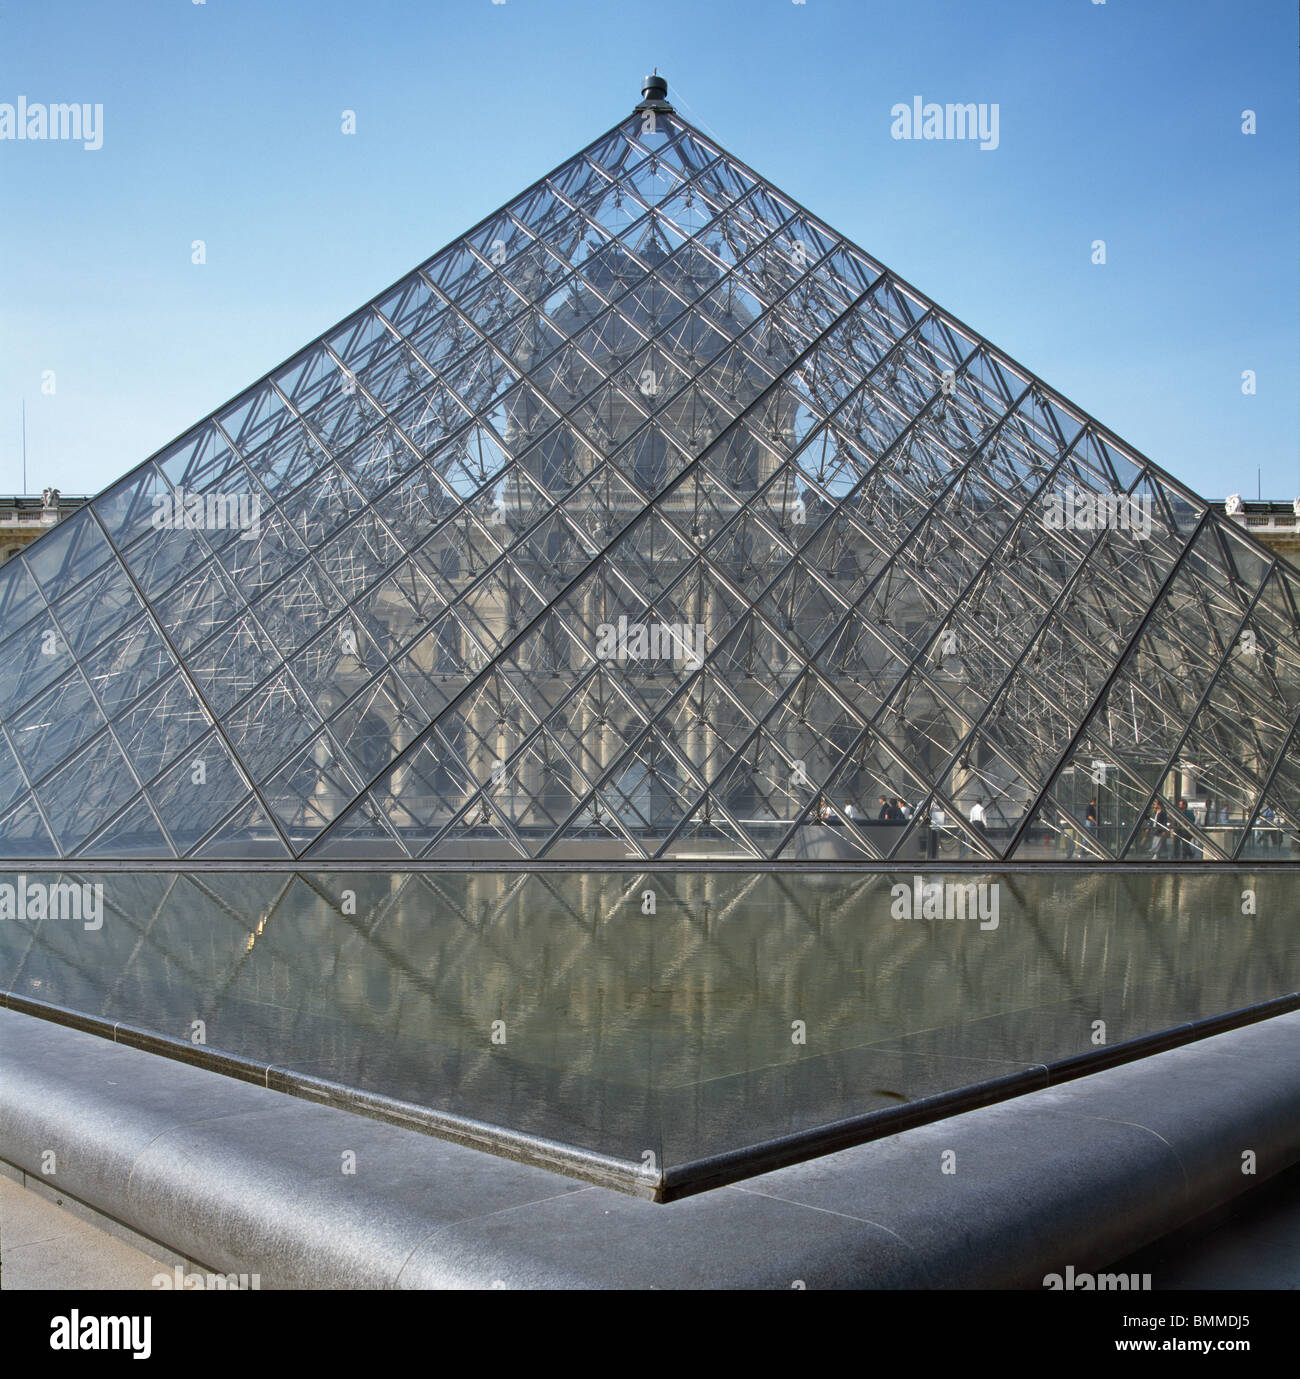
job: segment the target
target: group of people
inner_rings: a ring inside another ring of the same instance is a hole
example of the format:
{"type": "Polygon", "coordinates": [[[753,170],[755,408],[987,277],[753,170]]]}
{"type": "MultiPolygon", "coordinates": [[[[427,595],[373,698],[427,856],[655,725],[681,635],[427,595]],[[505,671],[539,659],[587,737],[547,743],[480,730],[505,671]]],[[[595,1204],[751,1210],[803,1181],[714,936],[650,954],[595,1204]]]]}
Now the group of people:
{"type": "MultiPolygon", "coordinates": [[[[878,796],[878,811],[874,822],[883,824],[900,825],[911,822],[915,811],[900,798],[883,795],[878,796]]],[[[929,857],[937,856],[940,833],[948,828],[948,818],[942,807],[935,803],[925,821],[929,826],[924,836],[924,845],[929,857]]],[[[852,802],[846,800],[838,812],[827,799],[823,799],[816,808],[816,817],[819,822],[832,823],[840,819],[855,821],[861,818],[852,802]]],[[[981,796],[969,810],[969,820],[973,828],[982,835],[987,835],[987,816],[985,799],[981,796]]],[[[961,856],[967,856],[968,842],[963,836],[961,856]]]]}
{"type": "Polygon", "coordinates": [[[1256,847],[1265,849],[1274,848],[1281,849],[1283,841],[1282,826],[1286,819],[1270,805],[1266,803],[1259,813],[1253,832],[1253,841],[1256,847]]]}
{"type": "MultiPolygon", "coordinates": [[[[1193,829],[1199,822],[1185,798],[1179,798],[1172,810],[1163,798],[1157,797],[1140,835],[1139,846],[1151,845],[1151,861],[1160,860],[1164,856],[1176,861],[1191,860],[1201,855],[1195,846],[1193,829]]],[[[875,821],[884,824],[903,825],[913,819],[913,811],[900,797],[878,796],[879,809],[875,821]]],[[[1255,841],[1258,846],[1262,836],[1265,847],[1276,838],[1280,842],[1279,817],[1271,807],[1265,806],[1257,819],[1255,841]]],[[[856,821],[868,816],[860,815],[851,801],[846,800],[838,811],[824,798],[817,809],[816,818],[823,823],[841,819],[856,821]]],[[[938,831],[947,828],[947,815],[936,805],[930,811],[927,850],[932,857],[937,853],[938,831]]],[[[987,835],[987,816],[985,800],[980,796],[969,811],[969,823],[981,835],[987,835]]],[[[1087,831],[1095,837],[1099,828],[1098,802],[1095,796],[1088,801],[1084,821],[1087,831]]],[[[1206,809],[1206,825],[1213,822],[1213,810],[1206,809]]],[[[1227,822],[1227,809],[1225,805],[1221,811],[1223,824],[1227,822]]],[[[962,857],[967,854],[967,843],[963,838],[962,857]]]]}
{"type": "MultiPolygon", "coordinates": [[[[1196,821],[1185,798],[1179,798],[1171,814],[1164,798],[1157,797],[1144,826],[1139,845],[1152,842],[1151,861],[1159,860],[1168,847],[1172,860],[1191,860],[1195,855],[1192,839],[1192,827],[1196,821]]],[[[1095,795],[1087,805],[1084,823],[1089,833],[1096,837],[1098,830],[1098,806],[1095,795]]]]}
{"type": "MultiPolygon", "coordinates": [[[[877,822],[897,824],[907,822],[912,816],[912,811],[900,798],[881,795],[879,799],[880,808],[877,816],[877,822]]],[[[830,822],[842,817],[853,822],[864,817],[858,813],[852,801],[846,800],[840,810],[836,810],[829,800],[823,799],[817,809],[817,819],[822,822],[830,822]]]]}
{"type": "Polygon", "coordinates": [[[1192,858],[1191,829],[1187,826],[1195,823],[1186,800],[1179,797],[1174,812],[1177,817],[1172,819],[1165,801],[1157,796],[1147,823],[1147,836],[1155,840],[1151,860],[1159,860],[1166,845],[1171,843],[1173,860],[1188,860],[1192,858]]]}

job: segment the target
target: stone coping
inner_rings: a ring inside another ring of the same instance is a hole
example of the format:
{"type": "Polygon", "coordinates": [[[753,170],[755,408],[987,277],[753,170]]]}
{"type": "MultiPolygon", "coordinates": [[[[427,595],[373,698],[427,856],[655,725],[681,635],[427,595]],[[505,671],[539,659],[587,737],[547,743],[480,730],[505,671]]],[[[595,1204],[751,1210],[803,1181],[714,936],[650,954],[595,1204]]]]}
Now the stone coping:
{"type": "Polygon", "coordinates": [[[1286,1014],[1094,1074],[664,1205],[184,1064],[10,1010],[0,1010],[0,1159],[165,1249],[217,1273],[259,1273],[263,1288],[827,1288],[1040,1288],[1049,1274],[1096,1272],[1300,1161],[1300,1011],[1286,1014]]]}

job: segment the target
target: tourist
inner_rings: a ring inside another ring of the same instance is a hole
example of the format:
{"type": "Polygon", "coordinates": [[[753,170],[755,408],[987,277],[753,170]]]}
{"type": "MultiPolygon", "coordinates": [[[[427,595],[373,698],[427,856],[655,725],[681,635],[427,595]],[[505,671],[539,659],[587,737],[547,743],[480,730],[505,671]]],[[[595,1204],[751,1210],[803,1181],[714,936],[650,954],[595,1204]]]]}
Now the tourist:
{"type": "Polygon", "coordinates": [[[1155,840],[1151,860],[1159,860],[1162,848],[1170,833],[1169,818],[1164,802],[1158,798],[1153,808],[1151,824],[1151,833],[1155,840]]]}
{"type": "Polygon", "coordinates": [[[1181,798],[1177,801],[1176,810],[1179,817],[1175,822],[1176,839],[1175,856],[1177,860],[1187,860],[1191,858],[1192,854],[1190,825],[1192,821],[1186,799],[1181,798]]]}

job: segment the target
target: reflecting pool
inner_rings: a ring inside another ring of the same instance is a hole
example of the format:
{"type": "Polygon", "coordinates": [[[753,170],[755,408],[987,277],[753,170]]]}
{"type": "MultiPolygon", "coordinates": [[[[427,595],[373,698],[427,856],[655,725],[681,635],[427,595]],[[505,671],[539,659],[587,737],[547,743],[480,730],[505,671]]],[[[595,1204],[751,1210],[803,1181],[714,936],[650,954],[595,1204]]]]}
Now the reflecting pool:
{"type": "Polygon", "coordinates": [[[209,1051],[285,1074],[271,1084],[337,1100],[346,1089],[389,1103],[436,1133],[457,1133],[448,1116],[502,1131],[502,1151],[555,1163],[554,1145],[607,1159],[609,1169],[689,1179],[695,1165],[853,1118],[877,1115],[1280,997],[1300,990],[1300,912],[1294,871],[1232,873],[1110,872],[869,873],[743,872],[220,871],[0,874],[0,987],[16,998],[161,1035],[173,1057],[209,1051]]]}

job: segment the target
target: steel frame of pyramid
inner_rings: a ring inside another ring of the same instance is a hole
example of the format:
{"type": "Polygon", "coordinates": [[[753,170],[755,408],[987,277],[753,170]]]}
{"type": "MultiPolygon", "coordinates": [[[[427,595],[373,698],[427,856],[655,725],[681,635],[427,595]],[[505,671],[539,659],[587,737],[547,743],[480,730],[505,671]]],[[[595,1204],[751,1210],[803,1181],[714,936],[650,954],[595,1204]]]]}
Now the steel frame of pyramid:
{"type": "Polygon", "coordinates": [[[78,860],[645,861],[863,862],[1288,860],[1300,847],[1300,572],[684,121],[665,102],[651,102],[0,567],[0,858],[78,860]],[[896,817],[877,819],[881,796],[904,802],[896,817]]]}

